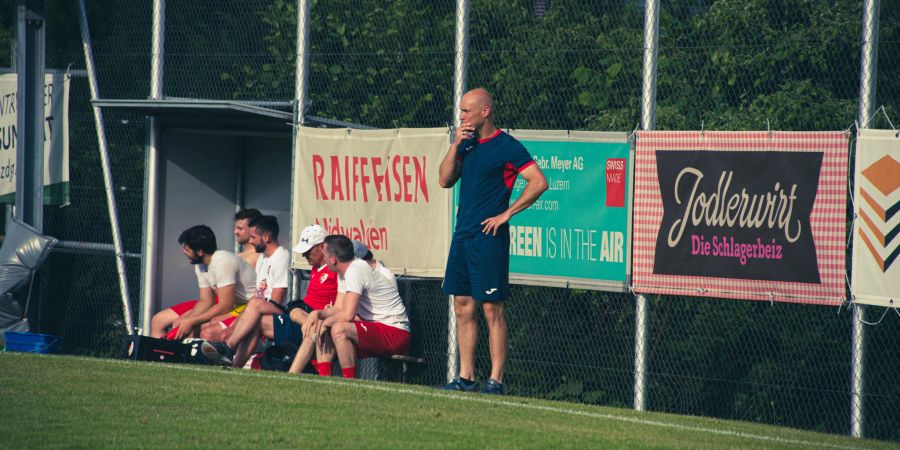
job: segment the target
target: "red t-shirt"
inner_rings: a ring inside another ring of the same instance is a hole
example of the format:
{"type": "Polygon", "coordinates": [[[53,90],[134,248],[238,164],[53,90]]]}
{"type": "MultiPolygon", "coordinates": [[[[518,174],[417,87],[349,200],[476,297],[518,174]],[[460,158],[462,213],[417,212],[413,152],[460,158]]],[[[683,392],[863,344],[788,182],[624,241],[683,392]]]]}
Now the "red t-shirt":
{"type": "Polygon", "coordinates": [[[326,264],[318,268],[313,268],[310,273],[310,280],[304,302],[314,310],[319,310],[324,309],[326,305],[331,304],[335,301],[337,293],[338,278],[337,274],[331,271],[326,264]]]}

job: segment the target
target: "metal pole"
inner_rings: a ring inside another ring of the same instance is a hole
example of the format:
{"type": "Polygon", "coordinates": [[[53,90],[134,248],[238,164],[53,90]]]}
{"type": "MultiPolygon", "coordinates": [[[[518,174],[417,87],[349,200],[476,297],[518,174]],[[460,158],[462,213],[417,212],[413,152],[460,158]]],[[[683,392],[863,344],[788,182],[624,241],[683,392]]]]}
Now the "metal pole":
{"type": "MultiPolygon", "coordinates": [[[[126,273],[125,251],[122,243],[112,177],[102,111],[96,104],[93,109],[105,191],[114,249],[115,249],[117,273],[123,310],[124,322],[127,334],[134,333],[130,298],[126,273]]],[[[99,95],[86,10],[84,0],[79,0],[81,35],[92,101],[98,99],[99,95]]]]}
{"type": "Polygon", "coordinates": [[[45,22],[43,17],[44,7],[44,0],[18,0],[17,59],[17,94],[16,99],[18,139],[16,158],[16,216],[23,222],[42,232],[43,216],[44,130],[45,122],[44,103],[45,73],[45,22]]]}
{"type": "MultiPolygon", "coordinates": [[[[641,129],[646,130],[655,130],[658,45],[659,11],[659,0],[648,0],[645,7],[644,46],[641,122],[641,129]]],[[[635,332],[633,409],[640,411],[646,410],[647,384],[647,337],[649,326],[649,307],[647,297],[639,293],[635,300],[635,332]]]]}
{"type": "MultiPolygon", "coordinates": [[[[880,0],[864,0],[863,4],[860,79],[860,89],[858,127],[862,129],[867,128],[875,112],[876,92],[877,57],[880,0]]],[[[865,368],[864,364],[865,352],[865,306],[856,303],[853,308],[851,354],[851,375],[850,386],[851,390],[850,407],[850,435],[859,438],[864,437],[864,425],[865,421],[864,406],[865,368]]]]}
{"type": "Polygon", "coordinates": [[[638,411],[646,411],[646,390],[647,368],[647,330],[649,326],[649,310],[647,298],[643,294],[639,294],[636,299],[635,338],[635,358],[634,363],[635,367],[634,382],[633,408],[638,411]]]}
{"type": "MultiPolygon", "coordinates": [[[[235,193],[235,214],[244,209],[244,156],[246,145],[246,139],[240,137],[239,141],[241,146],[237,153],[236,160],[235,193]]],[[[235,253],[239,253],[243,251],[242,247],[239,243],[236,236],[232,235],[234,238],[234,243],[233,248],[235,253]]]]}
{"type": "MultiPolygon", "coordinates": [[[[294,200],[296,180],[296,162],[300,152],[297,140],[297,128],[305,123],[308,83],[310,43],[310,16],[311,0],[297,0],[297,36],[295,62],[295,95],[293,113],[294,126],[292,130],[291,183],[291,215],[290,219],[292,227],[290,250],[297,244],[295,237],[300,235],[303,229],[293,229],[294,218],[299,216],[299,204],[294,200]]],[[[292,277],[289,294],[289,298],[293,299],[300,293],[300,272],[292,269],[292,277]]]]}
{"type": "Polygon", "coordinates": [[[865,340],[864,323],[865,309],[861,304],[855,304],[853,310],[852,326],[851,361],[851,380],[850,433],[852,437],[862,438],[864,435],[864,404],[863,398],[864,392],[864,346],[865,340]]]}
{"type": "Polygon", "coordinates": [[[454,126],[458,127],[460,112],[459,102],[467,88],[467,77],[468,51],[469,32],[468,28],[469,16],[469,0],[457,0],[456,17],[455,49],[454,72],[454,113],[453,120],[454,126]]]}
{"type": "Polygon", "coordinates": [[[875,112],[877,56],[879,20],[880,0],[864,0],[862,23],[861,62],[860,73],[859,123],[858,128],[867,128],[871,118],[875,112]]]}
{"type": "MultiPolygon", "coordinates": [[[[455,45],[454,74],[453,121],[454,127],[460,127],[460,108],[459,103],[467,88],[468,47],[469,35],[469,0],[456,0],[456,22],[455,45]]],[[[448,382],[457,376],[459,363],[457,333],[457,323],[455,315],[454,297],[448,296],[448,348],[446,377],[448,382]]]]}
{"type": "Polygon", "coordinates": [[[658,48],[659,8],[659,0],[647,0],[645,8],[644,45],[643,66],[642,95],[641,126],[643,130],[655,130],[656,110],[657,72],[658,48]]]}
{"type": "MultiPolygon", "coordinates": [[[[159,160],[158,147],[160,140],[160,128],[155,118],[148,116],[147,123],[148,130],[145,151],[146,155],[145,170],[145,193],[143,231],[144,243],[142,263],[142,327],[145,333],[149,332],[156,299],[157,274],[158,220],[158,194],[159,160]]],[[[163,95],[165,15],[165,0],[154,0],[153,7],[151,74],[150,99],[161,99],[163,95]]]]}
{"type": "Polygon", "coordinates": [[[305,123],[305,119],[309,65],[310,37],[310,0],[298,0],[297,10],[297,36],[295,86],[295,98],[297,105],[296,123],[301,124],[305,123]]]}

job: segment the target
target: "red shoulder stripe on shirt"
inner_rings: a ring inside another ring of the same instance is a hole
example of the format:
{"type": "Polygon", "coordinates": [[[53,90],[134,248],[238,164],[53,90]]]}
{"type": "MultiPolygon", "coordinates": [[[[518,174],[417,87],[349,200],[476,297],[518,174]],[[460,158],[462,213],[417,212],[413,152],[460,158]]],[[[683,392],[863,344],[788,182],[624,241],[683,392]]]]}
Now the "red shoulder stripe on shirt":
{"type": "Polygon", "coordinates": [[[517,173],[521,173],[524,170],[532,165],[536,164],[537,163],[533,160],[530,160],[521,166],[517,169],[517,173]]]}

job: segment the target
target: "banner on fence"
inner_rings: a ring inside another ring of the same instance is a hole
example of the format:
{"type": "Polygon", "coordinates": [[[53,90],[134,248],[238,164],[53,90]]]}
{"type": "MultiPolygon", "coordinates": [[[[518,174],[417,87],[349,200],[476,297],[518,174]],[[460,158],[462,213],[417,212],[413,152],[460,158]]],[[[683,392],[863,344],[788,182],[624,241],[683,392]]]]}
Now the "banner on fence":
{"type": "MultiPolygon", "coordinates": [[[[509,133],[522,142],[543,172],[550,187],[532,206],[513,217],[510,223],[510,280],[516,283],[546,286],[565,286],[618,291],[626,290],[627,269],[630,265],[630,196],[631,144],[626,133],[513,130],[509,133]]],[[[514,185],[511,202],[515,201],[524,190],[525,180],[519,177],[514,185]]]]}
{"type": "MultiPolygon", "coordinates": [[[[67,205],[69,201],[69,143],[68,120],[69,82],[68,74],[47,74],[45,78],[44,112],[45,116],[44,131],[44,205],[67,205]]],[[[17,74],[0,75],[0,203],[15,204],[16,180],[17,142],[22,137],[17,135],[17,112],[16,108],[17,74]]]]}
{"type": "MultiPolygon", "coordinates": [[[[295,172],[293,190],[293,242],[297,242],[302,229],[313,223],[321,225],[328,234],[342,234],[365,243],[377,258],[393,271],[415,276],[442,277],[449,247],[450,225],[449,220],[450,190],[441,188],[438,183],[438,171],[441,160],[449,148],[448,128],[373,130],[326,129],[298,127],[296,135],[295,172]]],[[[293,254],[293,267],[308,268],[307,262],[299,255],[293,254]]]]}
{"type": "Polygon", "coordinates": [[[846,132],[651,132],[638,132],[636,145],[633,289],[639,292],[820,304],[839,304],[844,298],[846,245],[845,238],[848,145],[846,132]]]}
{"type": "Polygon", "coordinates": [[[860,129],[856,146],[854,208],[855,216],[853,237],[852,272],[851,290],[855,302],[883,306],[897,307],[900,303],[900,264],[896,261],[900,250],[900,155],[900,138],[896,130],[876,130],[860,129]]]}

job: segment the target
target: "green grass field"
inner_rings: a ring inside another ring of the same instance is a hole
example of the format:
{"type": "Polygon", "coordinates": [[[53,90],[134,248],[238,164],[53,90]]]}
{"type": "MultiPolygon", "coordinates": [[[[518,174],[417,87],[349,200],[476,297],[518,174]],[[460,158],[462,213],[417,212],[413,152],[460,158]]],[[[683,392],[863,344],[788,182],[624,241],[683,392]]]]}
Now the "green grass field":
{"type": "Polygon", "coordinates": [[[225,369],[202,366],[143,363],[77,357],[0,353],[0,448],[90,448],[255,447],[259,448],[342,447],[467,447],[692,448],[899,448],[895,444],[747,423],[653,413],[511,397],[498,398],[472,394],[448,393],[418,386],[225,369]]]}

